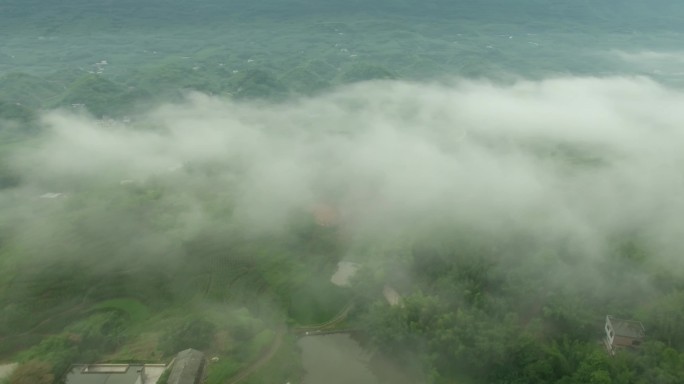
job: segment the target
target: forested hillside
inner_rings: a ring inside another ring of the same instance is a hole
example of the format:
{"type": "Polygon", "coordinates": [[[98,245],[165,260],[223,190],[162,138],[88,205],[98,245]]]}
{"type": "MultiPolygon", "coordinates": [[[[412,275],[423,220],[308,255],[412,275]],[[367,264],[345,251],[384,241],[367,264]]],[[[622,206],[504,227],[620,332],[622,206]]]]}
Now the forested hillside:
{"type": "Polygon", "coordinates": [[[535,78],[565,74],[637,73],[660,77],[670,82],[679,82],[682,75],[667,68],[665,59],[645,63],[626,60],[623,54],[675,49],[678,45],[676,15],[681,14],[681,5],[665,0],[661,5],[632,1],[609,1],[593,2],[555,1],[415,2],[357,2],[309,1],[258,2],[222,1],[173,2],[81,1],[72,0],[63,2],[27,1],[4,1],[0,15],[0,29],[5,37],[0,52],[0,100],[30,108],[48,108],[81,104],[97,115],[129,112],[136,103],[169,100],[188,90],[241,97],[281,97],[292,92],[307,94],[348,82],[379,78],[434,79],[452,75],[506,79],[516,75],[535,78]]]}

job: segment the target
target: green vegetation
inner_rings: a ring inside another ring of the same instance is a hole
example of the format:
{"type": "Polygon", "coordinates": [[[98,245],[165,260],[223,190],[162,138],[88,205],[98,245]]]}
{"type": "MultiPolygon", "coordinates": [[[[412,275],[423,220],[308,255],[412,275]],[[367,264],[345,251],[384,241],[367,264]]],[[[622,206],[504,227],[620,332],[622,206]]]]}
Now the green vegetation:
{"type": "Polygon", "coordinates": [[[299,382],[304,373],[302,367],[301,360],[301,356],[298,349],[295,344],[295,337],[287,337],[284,343],[274,356],[262,367],[256,372],[248,377],[244,382],[247,384],[265,384],[282,381],[287,382],[299,382]]]}
{"type": "MultiPolygon", "coordinates": [[[[421,377],[431,375],[430,380],[440,383],[456,378],[462,382],[515,383],[643,383],[659,382],[674,383],[681,381],[684,341],[675,328],[663,324],[655,318],[676,322],[682,309],[680,283],[666,288],[680,293],[659,298],[663,292],[644,292],[635,281],[650,267],[648,261],[624,262],[634,255],[628,252],[618,254],[603,265],[604,291],[599,293],[593,285],[557,286],[558,268],[550,267],[549,262],[564,262],[562,269],[582,280],[572,255],[548,257],[557,250],[538,248],[530,238],[504,240],[492,238],[455,241],[430,237],[417,243],[404,261],[411,276],[417,278],[400,306],[390,307],[382,299],[368,305],[358,325],[368,330],[371,344],[409,367],[420,356],[425,356],[425,364],[412,374],[421,377]],[[603,327],[606,313],[629,318],[638,318],[648,325],[648,339],[640,350],[619,352],[614,358],[607,353],[600,341],[605,334],[603,327]],[[541,257],[533,262],[518,263],[523,257],[535,253],[541,257]],[[498,254],[504,249],[512,257],[503,261],[498,254]],[[554,271],[554,276],[543,271],[554,271]]],[[[370,285],[359,280],[359,287],[370,285]]]]}
{"type": "Polygon", "coordinates": [[[150,312],[148,308],[138,300],[122,298],[120,299],[113,299],[104,301],[97,304],[92,307],[92,310],[118,310],[123,312],[129,317],[131,322],[136,323],[142,322],[150,316],[150,312]]]}
{"type": "Polygon", "coordinates": [[[159,378],[156,384],[167,384],[168,380],[169,377],[171,372],[172,366],[170,366],[165,370],[159,378]]]}
{"type": "Polygon", "coordinates": [[[227,381],[237,373],[238,373],[242,365],[231,360],[222,360],[218,362],[213,364],[209,367],[206,382],[209,384],[217,384],[224,383],[227,381]]]}
{"type": "Polygon", "coordinates": [[[290,300],[290,310],[289,317],[301,325],[307,325],[323,323],[331,319],[347,305],[351,299],[351,295],[349,290],[336,286],[329,282],[329,276],[322,275],[318,278],[315,278],[306,284],[293,291],[290,300]]]}
{"type": "Polygon", "coordinates": [[[124,331],[128,324],[119,314],[115,313],[102,313],[93,315],[69,325],[62,333],[44,338],[40,343],[19,354],[19,359],[23,362],[38,361],[49,363],[55,377],[61,377],[69,366],[77,361],[90,362],[95,362],[107,352],[111,352],[122,345],[127,340],[124,331]]]}
{"type": "Polygon", "coordinates": [[[151,0],[144,5],[118,2],[97,8],[82,0],[72,0],[67,3],[43,4],[27,14],[30,4],[13,0],[4,5],[0,28],[7,37],[0,55],[0,101],[17,107],[17,103],[28,111],[0,109],[0,116],[23,117],[38,108],[83,106],[97,116],[122,116],[138,111],[145,106],[178,98],[190,90],[242,98],[282,98],[293,93],[312,94],[336,85],[365,80],[394,78],[439,79],[449,75],[508,79],[513,75],[537,78],[567,74],[600,74],[615,73],[648,74],[672,82],[682,81],[659,64],[648,69],[620,61],[614,51],[677,50],[681,28],[674,15],[683,10],[671,1],[660,0],[661,6],[647,6],[635,0],[622,0],[620,6],[558,1],[546,5],[533,0],[468,2],[431,1],[427,3],[375,1],[373,7],[359,2],[345,2],[343,8],[331,1],[300,1],[266,2],[259,5],[233,4],[229,13],[221,1],[203,0],[202,7],[177,0],[164,6],[165,11],[160,13],[151,0]]]}
{"type": "Polygon", "coordinates": [[[188,348],[203,350],[207,348],[211,343],[213,339],[215,328],[213,324],[207,321],[200,319],[194,319],[185,322],[174,328],[167,330],[162,336],[160,342],[160,348],[164,354],[169,356],[173,355],[179,351],[188,348]]]}

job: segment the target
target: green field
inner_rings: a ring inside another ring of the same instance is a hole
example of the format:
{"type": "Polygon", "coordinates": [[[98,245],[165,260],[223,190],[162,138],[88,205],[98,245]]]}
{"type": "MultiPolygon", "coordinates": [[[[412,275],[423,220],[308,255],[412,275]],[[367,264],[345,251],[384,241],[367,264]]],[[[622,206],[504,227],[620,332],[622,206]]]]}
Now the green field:
{"type": "Polygon", "coordinates": [[[102,310],[116,310],[124,312],[129,318],[131,322],[138,323],[147,320],[150,315],[149,309],[143,304],[137,300],[124,298],[120,299],[111,299],[94,305],[91,310],[95,311],[102,310]]]}

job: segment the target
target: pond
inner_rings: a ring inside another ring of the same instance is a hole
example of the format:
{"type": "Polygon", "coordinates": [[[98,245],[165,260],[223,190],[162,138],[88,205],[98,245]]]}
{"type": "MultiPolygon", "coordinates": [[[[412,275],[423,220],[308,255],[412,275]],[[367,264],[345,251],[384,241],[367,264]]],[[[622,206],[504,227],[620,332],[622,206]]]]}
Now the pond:
{"type": "Polygon", "coordinates": [[[328,335],[301,337],[298,342],[302,352],[302,358],[305,372],[303,384],[380,384],[370,367],[371,354],[363,349],[349,334],[332,334],[328,335]]]}
{"type": "Polygon", "coordinates": [[[383,383],[400,384],[413,384],[420,383],[424,380],[417,380],[415,376],[410,374],[408,368],[387,357],[377,353],[373,354],[364,349],[350,334],[340,333],[336,334],[305,336],[299,339],[298,344],[302,351],[303,365],[306,373],[302,384],[379,384],[383,383]]]}

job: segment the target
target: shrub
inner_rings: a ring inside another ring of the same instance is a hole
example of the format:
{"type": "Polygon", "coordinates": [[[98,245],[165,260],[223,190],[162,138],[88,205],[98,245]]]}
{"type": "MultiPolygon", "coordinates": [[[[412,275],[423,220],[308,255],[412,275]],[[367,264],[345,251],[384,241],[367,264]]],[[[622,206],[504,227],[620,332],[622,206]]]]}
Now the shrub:
{"type": "Polygon", "coordinates": [[[200,350],[207,348],[212,342],[215,330],[215,326],[211,323],[202,319],[193,319],[183,323],[166,331],[162,336],[160,340],[160,350],[166,355],[171,355],[188,348],[192,348],[200,350]]]}

